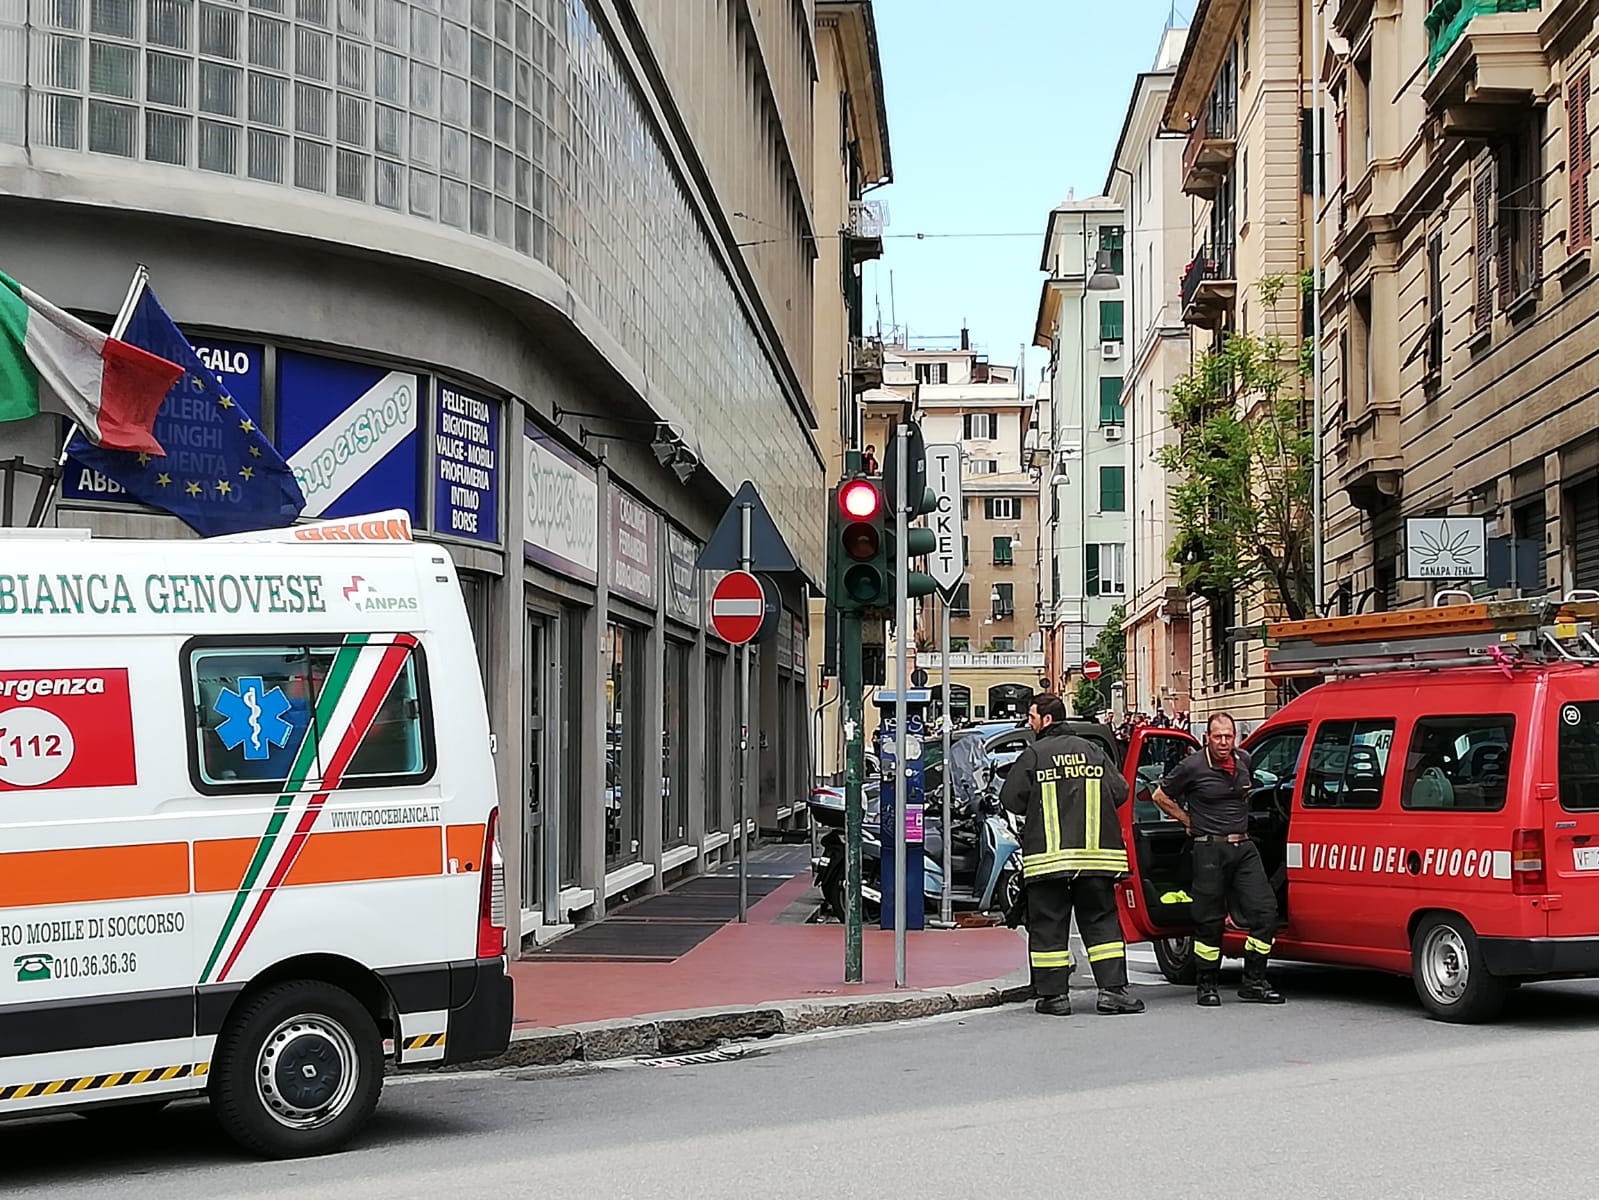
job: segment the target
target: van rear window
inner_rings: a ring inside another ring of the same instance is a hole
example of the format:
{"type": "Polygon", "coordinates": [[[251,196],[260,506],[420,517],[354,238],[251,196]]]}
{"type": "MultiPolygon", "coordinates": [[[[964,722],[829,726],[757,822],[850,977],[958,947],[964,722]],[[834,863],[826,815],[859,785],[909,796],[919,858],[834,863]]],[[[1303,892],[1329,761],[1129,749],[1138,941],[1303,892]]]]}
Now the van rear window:
{"type": "Polygon", "coordinates": [[[192,708],[193,773],[202,792],[269,792],[313,786],[376,787],[415,782],[431,774],[432,740],[424,715],[421,649],[351,641],[347,643],[289,645],[189,644],[187,681],[192,708]]]}
{"type": "Polygon", "coordinates": [[[1558,761],[1560,801],[1563,808],[1573,811],[1599,810],[1599,701],[1562,703],[1559,714],[1558,761]]]}

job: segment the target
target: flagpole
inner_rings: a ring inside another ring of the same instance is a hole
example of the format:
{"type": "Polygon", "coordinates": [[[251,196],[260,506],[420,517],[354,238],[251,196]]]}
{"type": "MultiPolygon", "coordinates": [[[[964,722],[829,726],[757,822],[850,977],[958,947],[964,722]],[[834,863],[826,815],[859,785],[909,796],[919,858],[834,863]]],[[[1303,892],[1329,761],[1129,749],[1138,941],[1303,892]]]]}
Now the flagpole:
{"type": "MultiPolygon", "coordinates": [[[[58,496],[59,488],[63,480],[69,445],[79,431],[79,424],[69,421],[69,427],[62,443],[56,462],[37,495],[30,524],[32,528],[41,528],[58,496]]],[[[149,276],[146,266],[140,262],[137,267],[117,316],[108,336],[119,340],[123,337],[149,276]]]]}

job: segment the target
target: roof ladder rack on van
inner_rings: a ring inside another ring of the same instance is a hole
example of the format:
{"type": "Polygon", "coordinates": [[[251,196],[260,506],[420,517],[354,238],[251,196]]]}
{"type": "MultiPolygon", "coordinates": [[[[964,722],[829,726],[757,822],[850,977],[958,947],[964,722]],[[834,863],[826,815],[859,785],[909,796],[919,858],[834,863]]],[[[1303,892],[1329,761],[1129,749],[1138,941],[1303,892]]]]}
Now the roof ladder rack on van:
{"type": "Polygon", "coordinates": [[[1534,599],[1476,602],[1466,592],[1440,592],[1436,599],[1463,595],[1465,603],[1442,603],[1422,609],[1266,623],[1259,627],[1259,636],[1267,643],[1267,676],[1340,676],[1464,666],[1497,666],[1507,672],[1517,666],[1541,666],[1560,661],[1599,666],[1599,592],[1570,593],[1564,600],[1534,599]]]}

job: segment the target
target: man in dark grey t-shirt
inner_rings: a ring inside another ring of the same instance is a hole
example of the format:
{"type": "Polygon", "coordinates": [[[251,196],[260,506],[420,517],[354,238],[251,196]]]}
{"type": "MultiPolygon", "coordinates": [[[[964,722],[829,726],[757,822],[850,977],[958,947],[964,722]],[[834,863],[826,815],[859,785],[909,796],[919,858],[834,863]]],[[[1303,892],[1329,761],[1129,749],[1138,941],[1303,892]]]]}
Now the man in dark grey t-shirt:
{"type": "Polygon", "coordinates": [[[1172,766],[1151,797],[1163,812],[1182,823],[1193,839],[1192,913],[1195,925],[1194,953],[1197,960],[1197,1003],[1204,1007],[1220,1006],[1218,982],[1223,932],[1230,901],[1236,900],[1247,927],[1244,980],[1237,995],[1246,1002],[1280,1004],[1285,1000],[1266,980],[1266,967],[1277,923],[1276,901],[1257,848],[1247,835],[1252,772],[1249,756],[1236,746],[1236,726],[1229,713],[1216,713],[1210,717],[1204,747],[1172,766]]]}

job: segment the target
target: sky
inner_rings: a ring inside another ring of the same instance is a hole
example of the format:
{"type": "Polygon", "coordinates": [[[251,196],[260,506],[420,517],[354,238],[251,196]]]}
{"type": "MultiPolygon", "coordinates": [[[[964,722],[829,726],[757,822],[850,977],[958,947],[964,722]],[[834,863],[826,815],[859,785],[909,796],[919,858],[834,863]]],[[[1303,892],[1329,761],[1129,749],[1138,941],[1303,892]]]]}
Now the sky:
{"type": "MultiPolygon", "coordinates": [[[[1169,0],[874,0],[885,83],[894,183],[868,194],[889,210],[885,257],[865,267],[866,326],[907,325],[913,345],[928,337],[957,338],[964,320],[975,344],[997,364],[1012,364],[1031,339],[1043,275],[1038,268],[1048,214],[1073,188],[1078,199],[1102,193],[1136,75],[1152,66],[1173,3],[1169,0]]],[[[1045,363],[1044,350],[1033,348],[1026,358],[1030,391],[1045,363]]],[[[1195,0],[1177,0],[1178,24],[1186,24],[1195,0]]]]}

